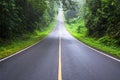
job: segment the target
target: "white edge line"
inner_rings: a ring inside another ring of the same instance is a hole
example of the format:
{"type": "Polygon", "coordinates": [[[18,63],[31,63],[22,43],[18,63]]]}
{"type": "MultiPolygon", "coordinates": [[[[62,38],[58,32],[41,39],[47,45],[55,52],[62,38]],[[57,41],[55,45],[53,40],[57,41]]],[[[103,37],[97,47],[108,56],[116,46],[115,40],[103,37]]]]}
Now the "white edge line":
{"type": "Polygon", "coordinates": [[[14,56],[30,48],[34,46],[46,38],[48,36],[45,37],[39,41],[32,45],[28,47],[26,47],[26,48],[19,51],[15,53],[14,53],[11,55],[2,59],[0,59],[0,63],[1,62],[14,56]]]}
{"type": "Polygon", "coordinates": [[[57,27],[56,26],[55,24],[55,27],[53,29],[53,30],[52,29],[51,32],[50,31],[46,37],[45,35],[45,37],[34,44],[21,50],[15,53],[14,53],[11,55],[2,59],[0,59],[0,63],[1,62],[10,58],[26,50],[34,46],[42,41],[48,37],[52,31],[57,27]]]}
{"type": "Polygon", "coordinates": [[[26,50],[39,43],[40,41],[28,47],[17,52],[12,54],[12,55],[9,56],[2,59],[0,59],[0,63],[1,62],[5,60],[14,56],[26,50]]]}
{"type": "Polygon", "coordinates": [[[106,53],[100,51],[92,47],[91,47],[84,43],[80,41],[79,40],[70,34],[66,28],[65,26],[66,31],[72,36],[70,37],[72,37],[77,40],[75,41],[79,41],[78,42],[83,44],[85,46],[101,54],[114,60],[120,62],[120,59],[114,58],[116,57],[111,56],[106,53]]]}
{"type": "MultiPolygon", "coordinates": [[[[96,50],[98,49],[93,48],[82,42],[75,38],[79,43],[81,43],[85,46],[101,54],[112,59],[117,61],[120,62],[120,59],[114,58],[116,57],[111,56],[106,53],[104,53],[100,51],[96,50]]],[[[73,37],[73,36],[72,35],[72,37],[73,37]]]]}

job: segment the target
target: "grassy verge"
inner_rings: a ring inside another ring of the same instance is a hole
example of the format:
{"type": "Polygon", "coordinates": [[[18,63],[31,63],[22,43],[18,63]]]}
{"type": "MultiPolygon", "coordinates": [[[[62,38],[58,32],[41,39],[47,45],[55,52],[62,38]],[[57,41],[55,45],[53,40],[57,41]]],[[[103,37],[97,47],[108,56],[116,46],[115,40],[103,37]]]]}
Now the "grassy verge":
{"type": "Polygon", "coordinates": [[[113,45],[109,46],[106,45],[101,42],[100,40],[86,36],[87,30],[87,28],[85,28],[84,21],[82,21],[79,23],[80,29],[79,27],[80,31],[81,32],[77,32],[78,26],[78,24],[73,24],[75,23],[71,24],[73,23],[69,24],[65,23],[65,25],[68,31],[76,38],[82,42],[88,45],[101,51],[106,53],[107,54],[108,54],[117,58],[120,58],[120,47],[114,46],[113,45]]]}
{"type": "Polygon", "coordinates": [[[4,58],[5,57],[9,56],[15,53],[16,52],[17,52],[33,44],[39,41],[50,33],[48,32],[52,32],[51,31],[54,27],[56,22],[54,22],[56,21],[52,22],[49,26],[45,28],[41,31],[36,30],[35,32],[31,34],[31,33],[23,35],[24,36],[18,39],[13,40],[5,44],[1,44],[0,47],[0,59],[4,58]]]}

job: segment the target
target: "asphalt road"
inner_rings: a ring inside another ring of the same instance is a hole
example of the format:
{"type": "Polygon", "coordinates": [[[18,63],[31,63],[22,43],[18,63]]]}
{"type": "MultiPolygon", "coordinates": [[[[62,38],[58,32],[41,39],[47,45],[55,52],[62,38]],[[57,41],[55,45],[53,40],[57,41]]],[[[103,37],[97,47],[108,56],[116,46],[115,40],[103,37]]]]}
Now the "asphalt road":
{"type": "Polygon", "coordinates": [[[60,11],[58,17],[55,29],[43,40],[37,44],[30,48],[12,57],[1,62],[0,63],[0,80],[116,80],[120,80],[120,62],[117,61],[105,56],[94,50],[85,46],[84,44],[78,41],[69,34],[66,30],[64,26],[62,11],[60,11]],[[62,75],[59,75],[63,78],[61,79],[59,79],[58,76],[58,72],[60,71],[62,75]],[[62,66],[61,71],[59,70],[58,66],[62,66]],[[62,55],[60,58],[60,54],[62,55]]]}

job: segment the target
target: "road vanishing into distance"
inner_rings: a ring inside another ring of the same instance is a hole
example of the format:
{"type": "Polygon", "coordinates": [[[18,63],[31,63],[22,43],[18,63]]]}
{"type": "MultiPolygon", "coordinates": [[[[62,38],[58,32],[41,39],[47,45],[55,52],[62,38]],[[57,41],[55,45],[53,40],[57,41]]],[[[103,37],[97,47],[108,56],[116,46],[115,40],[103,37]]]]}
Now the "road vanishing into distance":
{"type": "Polygon", "coordinates": [[[0,80],[120,80],[120,62],[103,55],[96,51],[86,46],[82,43],[77,40],[68,33],[64,27],[63,14],[62,10],[60,10],[57,19],[57,21],[55,29],[45,38],[37,44],[22,52],[12,57],[7,59],[0,62],[0,80]]]}

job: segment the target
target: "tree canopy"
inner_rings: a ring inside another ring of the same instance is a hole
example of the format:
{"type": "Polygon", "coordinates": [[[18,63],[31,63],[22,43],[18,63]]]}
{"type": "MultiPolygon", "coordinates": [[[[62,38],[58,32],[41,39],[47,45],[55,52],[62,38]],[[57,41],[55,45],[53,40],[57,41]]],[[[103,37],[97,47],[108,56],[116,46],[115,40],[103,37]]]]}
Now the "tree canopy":
{"type": "MultiPolygon", "coordinates": [[[[81,17],[82,19],[84,19],[84,22],[85,22],[85,27],[87,27],[88,30],[88,32],[87,32],[87,36],[96,38],[96,39],[101,39],[103,42],[106,42],[106,43],[109,42],[109,43],[115,43],[115,44],[120,45],[120,1],[119,0],[62,0],[62,2],[63,2],[64,6],[63,8],[64,8],[67,22],[69,22],[69,18],[73,19],[73,18],[81,17]],[[76,14],[77,14],[77,17],[76,16],[74,16],[71,18],[71,15],[75,14],[75,13],[70,13],[71,10],[73,10],[77,12],[76,14]],[[68,16],[68,13],[70,13],[68,16]],[[82,18],[81,16],[83,16],[82,18]],[[67,12],[67,15],[66,15],[67,12]],[[70,17],[69,16],[70,15],[70,17]],[[78,4],[79,3],[79,4],[78,4]],[[111,41],[111,42],[110,42],[111,41]]],[[[80,21],[80,20],[79,21],[80,21]]],[[[79,32],[79,31],[78,32],[79,32]]]]}
{"type": "Polygon", "coordinates": [[[14,37],[21,36],[22,34],[34,32],[35,29],[41,30],[41,28],[47,26],[54,18],[55,14],[57,11],[56,6],[57,8],[56,4],[57,6],[57,1],[53,0],[0,0],[0,41],[7,40],[5,39],[10,39],[14,37]]]}

